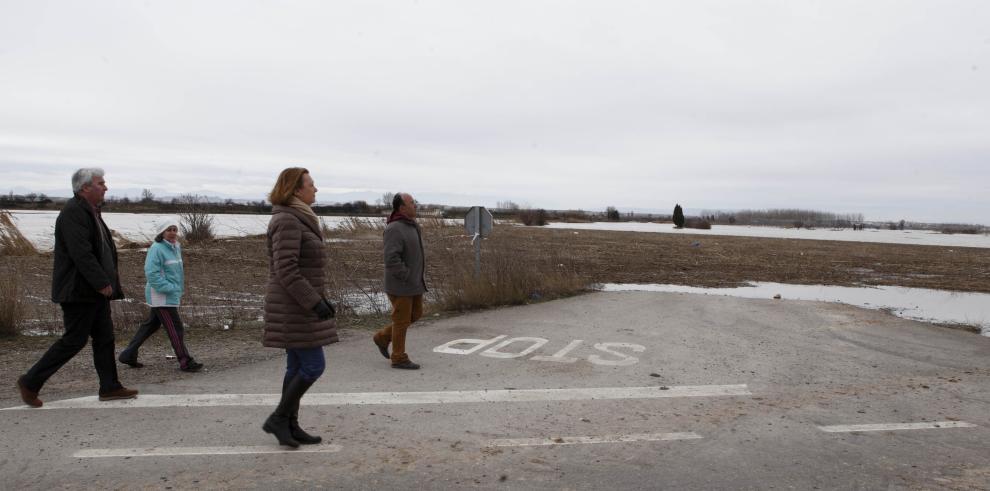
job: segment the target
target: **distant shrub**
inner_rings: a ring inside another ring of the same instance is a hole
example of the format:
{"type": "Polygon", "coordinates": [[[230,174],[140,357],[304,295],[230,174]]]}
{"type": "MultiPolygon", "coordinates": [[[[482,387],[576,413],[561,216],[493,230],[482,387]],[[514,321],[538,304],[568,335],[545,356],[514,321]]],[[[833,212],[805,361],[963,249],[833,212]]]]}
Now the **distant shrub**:
{"type": "Polygon", "coordinates": [[[615,207],[609,206],[606,210],[606,219],[609,221],[620,221],[620,213],[615,207]]]}
{"type": "Polygon", "coordinates": [[[207,212],[208,203],[206,199],[193,195],[184,195],[179,198],[179,201],[182,205],[182,210],[179,214],[180,220],[180,228],[182,235],[186,241],[193,243],[213,239],[215,235],[213,227],[214,223],[214,219],[212,215],[207,212]]]}
{"type": "Polygon", "coordinates": [[[179,214],[180,218],[180,225],[182,236],[189,242],[197,242],[214,239],[213,222],[213,216],[204,212],[196,211],[188,211],[179,214]]]}
{"type": "Polygon", "coordinates": [[[940,230],[941,233],[946,234],[978,234],[983,233],[980,226],[972,225],[946,225],[948,226],[943,226],[940,230]]]}
{"type": "Polygon", "coordinates": [[[711,230],[711,224],[706,220],[698,218],[692,218],[684,222],[683,228],[696,229],[711,230]]]}
{"type": "Polygon", "coordinates": [[[673,221],[676,228],[683,228],[685,225],[685,219],[682,208],[679,204],[676,204],[673,213],[673,221]]]}
{"type": "Polygon", "coordinates": [[[518,216],[520,221],[527,226],[542,226],[547,224],[547,212],[543,209],[527,209],[525,210],[521,210],[518,216]]]}

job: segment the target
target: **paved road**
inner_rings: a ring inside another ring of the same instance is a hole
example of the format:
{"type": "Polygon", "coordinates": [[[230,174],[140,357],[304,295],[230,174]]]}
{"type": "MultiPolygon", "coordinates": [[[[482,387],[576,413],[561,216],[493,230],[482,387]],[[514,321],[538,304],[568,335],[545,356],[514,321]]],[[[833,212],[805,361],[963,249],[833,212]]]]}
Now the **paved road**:
{"type": "Polygon", "coordinates": [[[599,293],[536,305],[496,310],[424,323],[410,332],[410,354],[425,367],[419,372],[394,371],[376,351],[367,332],[346,332],[342,342],[327,348],[329,370],[303,401],[302,425],[330,438],[327,444],[285,453],[259,428],[280,389],[281,363],[270,362],[160,385],[143,385],[138,400],[99,404],[88,394],[44,393],[47,409],[1,410],[0,472],[6,489],[67,487],[108,488],[413,488],[592,489],[947,488],[980,489],[990,485],[990,338],[838,305],[662,293],[599,293]]]}

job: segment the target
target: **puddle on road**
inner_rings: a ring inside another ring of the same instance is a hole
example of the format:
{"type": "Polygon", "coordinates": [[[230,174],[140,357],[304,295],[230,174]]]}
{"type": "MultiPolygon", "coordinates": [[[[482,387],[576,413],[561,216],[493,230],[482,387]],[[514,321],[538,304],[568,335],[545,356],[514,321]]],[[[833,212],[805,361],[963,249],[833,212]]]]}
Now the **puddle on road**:
{"type": "Polygon", "coordinates": [[[850,287],[815,285],[798,285],[774,283],[753,282],[748,286],[733,288],[704,288],[665,284],[603,284],[598,287],[603,291],[613,292],[626,291],[640,291],[686,293],[769,299],[778,294],[784,299],[835,302],[866,308],[887,310],[900,317],[920,321],[974,326],[979,328],[983,336],[990,336],[990,294],[960,292],[889,286],[867,287],[850,287]]]}

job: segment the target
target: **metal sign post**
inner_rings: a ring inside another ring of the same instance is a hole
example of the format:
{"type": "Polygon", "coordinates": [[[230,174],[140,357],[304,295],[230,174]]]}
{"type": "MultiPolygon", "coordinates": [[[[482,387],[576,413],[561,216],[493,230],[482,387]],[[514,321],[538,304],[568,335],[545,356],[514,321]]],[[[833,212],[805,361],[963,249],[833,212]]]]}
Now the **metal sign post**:
{"type": "Polygon", "coordinates": [[[472,241],[475,248],[475,277],[480,277],[481,239],[490,235],[493,227],[493,216],[485,207],[479,206],[474,206],[469,210],[465,216],[465,231],[473,236],[472,241]]]}

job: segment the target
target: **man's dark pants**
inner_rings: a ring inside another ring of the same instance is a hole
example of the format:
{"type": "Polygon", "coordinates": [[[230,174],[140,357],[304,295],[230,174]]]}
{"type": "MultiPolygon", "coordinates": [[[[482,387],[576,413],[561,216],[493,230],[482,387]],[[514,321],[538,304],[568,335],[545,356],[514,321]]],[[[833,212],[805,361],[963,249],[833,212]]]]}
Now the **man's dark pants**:
{"type": "Polygon", "coordinates": [[[94,364],[100,381],[99,393],[105,393],[121,388],[118,377],[114,352],[115,348],[113,326],[111,316],[110,303],[108,299],[101,299],[94,302],[73,302],[60,304],[63,311],[64,326],[65,332],[27,373],[22,380],[25,387],[37,393],[47,380],[80,351],[86,344],[88,339],[92,338],[94,364]]]}

